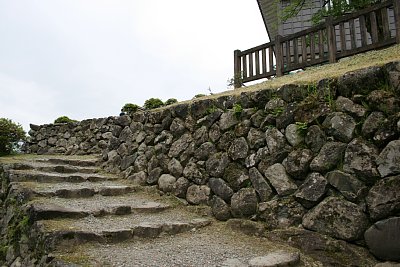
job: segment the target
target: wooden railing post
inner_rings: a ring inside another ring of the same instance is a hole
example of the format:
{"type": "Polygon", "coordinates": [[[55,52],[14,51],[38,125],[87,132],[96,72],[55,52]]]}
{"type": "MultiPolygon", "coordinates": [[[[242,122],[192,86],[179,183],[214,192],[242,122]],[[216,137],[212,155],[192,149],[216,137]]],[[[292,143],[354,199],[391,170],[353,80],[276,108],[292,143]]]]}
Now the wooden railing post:
{"type": "Polygon", "coordinates": [[[241,77],[242,79],[241,61],[241,57],[240,55],[241,51],[239,50],[235,50],[234,53],[234,77],[233,75],[234,89],[239,88],[242,86],[241,77]]]}
{"type": "Polygon", "coordinates": [[[277,35],[275,38],[275,48],[276,66],[276,76],[278,77],[283,76],[283,54],[282,45],[281,41],[282,37],[281,35],[277,35]]]}
{"type": "Polygon", "coordinates": [[[327,35],[328,47],[329,61],[330,63],[334,63],[337,61],[336,56],[337,49],[336,46],[336,37],[335,30],[333,24],[333,19],[330,15],[326,20],[326,25],[327,35]]]}
{"type": "Polygon", "coordinates": [[[400,44],[400,4],[398,0],[395,0],[394,3],[394,15],[395,19],[396,37],[396,43],[399,44],[400,44]]]}

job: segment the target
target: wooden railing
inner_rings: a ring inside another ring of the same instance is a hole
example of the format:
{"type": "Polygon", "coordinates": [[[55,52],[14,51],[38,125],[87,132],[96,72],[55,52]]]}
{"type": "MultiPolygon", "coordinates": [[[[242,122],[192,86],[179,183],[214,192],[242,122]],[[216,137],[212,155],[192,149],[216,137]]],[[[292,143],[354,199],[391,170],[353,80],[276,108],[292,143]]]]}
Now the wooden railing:
{"type": "Polygon", "coordinates": [[[400,44],[400,4],[399,0],[390,0],[341,17],[337,19],[326,18],[325,23],[320,24],[309,29],[305,30],[284,37],[277,35],[274,41],[244,51],[234,50],[234,83],[235,88],[239,88],[244,83],[264,78],[269,78],[275,76],[281,76],[291,71],[311,66],[328,62],[333,63],[342,58],[371,50],[385,47],[394,44],[400,44]]]}

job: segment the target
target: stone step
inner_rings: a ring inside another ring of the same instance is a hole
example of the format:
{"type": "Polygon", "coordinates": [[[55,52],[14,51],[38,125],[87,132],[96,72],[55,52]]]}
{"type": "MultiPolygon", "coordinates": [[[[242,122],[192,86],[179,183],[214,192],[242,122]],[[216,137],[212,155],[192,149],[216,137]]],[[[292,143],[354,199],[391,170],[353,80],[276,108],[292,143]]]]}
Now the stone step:
{"type": "Polygon", "coordinates": [[[52,183],[66,182],[75,183],[79,183],[87,181],[92,182],[97,182],[101,181],[114,180],[119,179],[116,177],[111,175],[95,174],[75,173],[77,174],[63,173],[54,173],[42,172],[34,170],[8,170],[9,177],[11,182],[26,182],[31,181],[35,182],[52,183]]]}
{"type": "Polygon", "coordinates": [[[212,223],[212,219],[199,217],[198,215],[188,212],[182,209],[170,209],[157,213],[135,213],[116,216],[110,215],[98,217],[94,216],[86,216],[78,217],[82,214],[76,213],[75,217],[69,218],[48,219],[44,218],[35,222],[35,227],[45,233],[46,239],[46,243],[52,244],[53,248],[61,244],[64,246],[68,244],[75,245],[93,241],[110,243],[119,242],[135,238],[155,238],[163,234],[172,235],[207,226],[212,223]]]}
{"type": "MultiPolygon", "coordinates": [[[[80,238],[94,238],[86,231],[82,232],[83,237],[78,237],[69,244],[76,244],[74,252],[65,257],[66,253],[62,251],[53,254],[57,261],[71,263],[71,258],[79,259],[75,263],[85,266],[137,266],[146,267],[155,266],[159,267],[176,266],[218,266],[222,267],[257,266],[323,266],[316,262],[284,243],[273,242],[263,238],[250,236],[234,232],[224,226],[224,224],[219,222],[214,222],[206,227],[199,228],[180,233],[176,235],[162,235],[155,239],[136,239],[133,233],[133,238],[124,242],[113,242],[112,234],[109,242],[104,242],[104,237],[101,235],[96,236],[96,239],[102,242],[92,242],[84,244],[83,246],[79,245],[80,238]],[[296,254],[296,261],[292,265],[250,265],[250,262],[259,257],[264,257],[278,251],[296,254]]],[[[117,235],[127,238],[122,232],[117,235]]],[[[130,232],[126,233],[130,237],[130,232]]]]}
{"type": "Polygon", "coordinates": [[[12,183],[11,186],[12,190],[15,188],[26,188],[32,193],[33,197],[49,197],[72,198],[84,198],[91,197],[97,194],[104,196],[117,196],[133,192],[138,188],[135,186],[128,186],[121,183],[116,182],[112,181],[88,182],[79,183],[70,183],[66,182],[54,183],[47,183],[25,182],[12,183]]]}
{"type": "Polygon", "coordinates": [[[22,163],[14,164],[13,167],[14,170],[36,170],[42,172],[63,173],[65,174],[70,173],[80,173],[91,174],[98,173],[102,170],[97,167],[83,167],[67,165],[61,165],[59,164],[57,165],[49,163],[42,163],[33,162],[29,163],[22,163]]]}
{"type": "Polygon", "coordinates": [[[99,195],[95,195],[90,198],[70,198],[70,199],[54,197],[50,198],[37,198],[29,202],[26,206],[30,211],[33,220],[51,219],[60,218],[81,218],[90,215],[97,217],[109,215],[122,215],[135,213],[156,213],[164,211],[170,207],[170,205],[143,198],[133,193],[123,195],[110,197],[99,195]]]}
{"type": "Polygon", "coordinates": [[[98,158],[92,157],[71,158],[59,158],[57,157],[53,158],[49,157],[51,158],[38,159],[35,161],[39,162],[50,163],[54,164],[69,165],[83,167],[93,167],[98,166],[99,160],[98,158]]]}

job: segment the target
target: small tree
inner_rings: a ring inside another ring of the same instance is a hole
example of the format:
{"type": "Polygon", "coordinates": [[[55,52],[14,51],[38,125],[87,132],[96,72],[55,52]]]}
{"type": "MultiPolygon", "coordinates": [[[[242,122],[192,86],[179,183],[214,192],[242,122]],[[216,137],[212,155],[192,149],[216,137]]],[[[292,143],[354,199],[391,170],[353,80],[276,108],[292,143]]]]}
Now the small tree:
{"type": "Polygon", "coordinates": [[[178,102],[178,100],[174,98],[172,98],[168,99],[165,103],[165,106],[171,105],[178,102]]]}
{"type": "Polygon", "coordinates": [[[129,103],[126,104],[122,107],[121,111],[126,113],[128,114],[132,114],[136,112],[139,108],[139,106],[135,104],[129,103]]]}
{"type": "Polygon", "coordinates": [[[144,104],[144,108],[147,109],[153,109],[161,107],[164,105],[163,101],[157,98],[151,98],[147,100],[146,100],[144,104]]]}
{"type": "Polygon", "coordinates": [[[0,118],[0,156],[11,154],[11,153],[16,151],[19,147],[20,143],[24,141],[26,138],[26,134],[23,129],[21,125],[13,122],[14,121],[4,118],[0,118]]]}

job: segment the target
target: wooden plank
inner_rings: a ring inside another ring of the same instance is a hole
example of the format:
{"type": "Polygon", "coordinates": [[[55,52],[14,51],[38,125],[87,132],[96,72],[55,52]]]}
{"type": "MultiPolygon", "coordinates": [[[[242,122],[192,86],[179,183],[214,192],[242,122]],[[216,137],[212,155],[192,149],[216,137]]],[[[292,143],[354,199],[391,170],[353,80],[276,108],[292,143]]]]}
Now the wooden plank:
{"type": "Polygon", "coordinates": [[[328,46],[329,62],[331,63],[335,63],[336,61],[336,40],[335,30],[333,25],[333,21],[332,17],[328,17],[326,20],[327,36],[328,42],[328,46]]]}
{"type": "Polygon", "coordinates": [[[306,37],[304,34],[301,38],[302,50],[302,62],[307,62],[307,48],[306,37]]]}
{"type": "Polygon", "coordinates": [[[286,68],[290,68],[289,67],[291,63],[291,57],[290,44],[290,40],[289,40],[285,42],[286,46],[286,68]]]}
{"type": "Polygon", "coordinates": [[[391,36],[391,35],[390,31],[389,26],[388,9],[387,8],[383,8],[379,11],[381,12],[382,23],[383,31],[384,37],[383,35],[383,40],[389,39],[391,36]]]}
{"type": "Polygon", "coordinates": [[[267,71],[267,58],[266,49],[262,49],[262,73],[266,73],[267,71]]]}
{"type": "Polygon", "coordinates": [[[354,19],[353,19],[349,21],[350,35],[351,45],[351,49],[353,49],[357,48],[356,43],[356,35],[354,19]]]}
{"type": "Polygon", "coordinates": [[[250,53],[249,56],[249,74],[248,72],[249,77],[250,77],[254,76],[253,67],[253,53],[250,53]]]}
{"type": "Polygon", "coordinates": [[[318,38],[319,46],[319,58],[324,58],[324,47],[323,34],[323,30],[321,30],[320,29],[318,38]]]}
{"type": "Polygon", "coordinates": [[[298,48],[298,40],[296,37],[293,41],[294,58],[294,64],[296,64],[300,61],[298,61],[299,57],[298,48]]]}
{"type": "Polygon", "coordinates": [[[378,28],[376,16],[376,14],[374,11],[370,13],[371,31],[372,39],[372,43],[377,43],[379,41],[378,38],[378,28]]]}
{"type": "Polygon", "coordinates": [[[243,64],[243,70],[242,68],[243,78],[244,78],[248,77],[247,68],[248,68],[247,63],[247,56],[246,54],[242,56],[243,64]]]}
{"type": "Polygon", "coordinates": [[[283,76],[283,55],[281,39],[282,37],[279,35],[277,35],[275,39],[275,53],[276,59],[276,73],[277,77],[283,76]]]}
{"type": "Polygon", "coordinates": [[[260,51],[256,51],[258,52],[255,52],[255,59],[256,71],[256,75],[259,75],[261,73],[260,70],[260,62],[259,55],[260,51]]]}
{"type": "Polygon", "coordinates": [[[396,0],[394,3],[394,15],[395,19],[396,37],[396,43],[399,44],[400,44],[400,2],[396,0]]]}
{"type": "Polygon", "coordinates": [[[347,50],[346,47],[346,42],[345,31],[344,22],[342,22],[339,24],[340,30],[340,34],[341,50],[342,52],[346,50],[347,50]]]}
{"type": "Polygon", "coordinates": [[[372,50],[384,48],[392,45],[396,43],[396,41],[394,37],[387,40],[382,41],[377,43],[368,45],[363,47],[355,48],[357,49],[348,50],[343,53],[341,53],[338,55],[338,59],[341,58],[350,56],[365,52],[372,50]]]}
{"type": "Polygon", "coordinates": [[[273,51],[272,47],[268,49],[269,53],[269,59],[268,57],[269,67],[269,71],[273,71],[274,69],[274,60],[273,51]]]}
{"type": "Polygon", "coordinates": [[[366,16],[362,15],[359,17],[360,25],[361,39],[362,47],[367,46],[368,41],[367,36],[367,29],[365,21],[365,17],[366,16]]]}
{"type": "Polygon", "coordinates": [[[233,75],[234,83],[234,89],[242,87],[240,82],[237,78],[241,76],[241,61],[240,50],[235,50],[234,53],[234,77],[233,75]]]}
{"type": "Polygon", "coordinates": [[[315,61],[315,37],[314,33],[311,33],[310,36],[310,49],[311,59],[311,63],[314,59],[315,61]]]}

